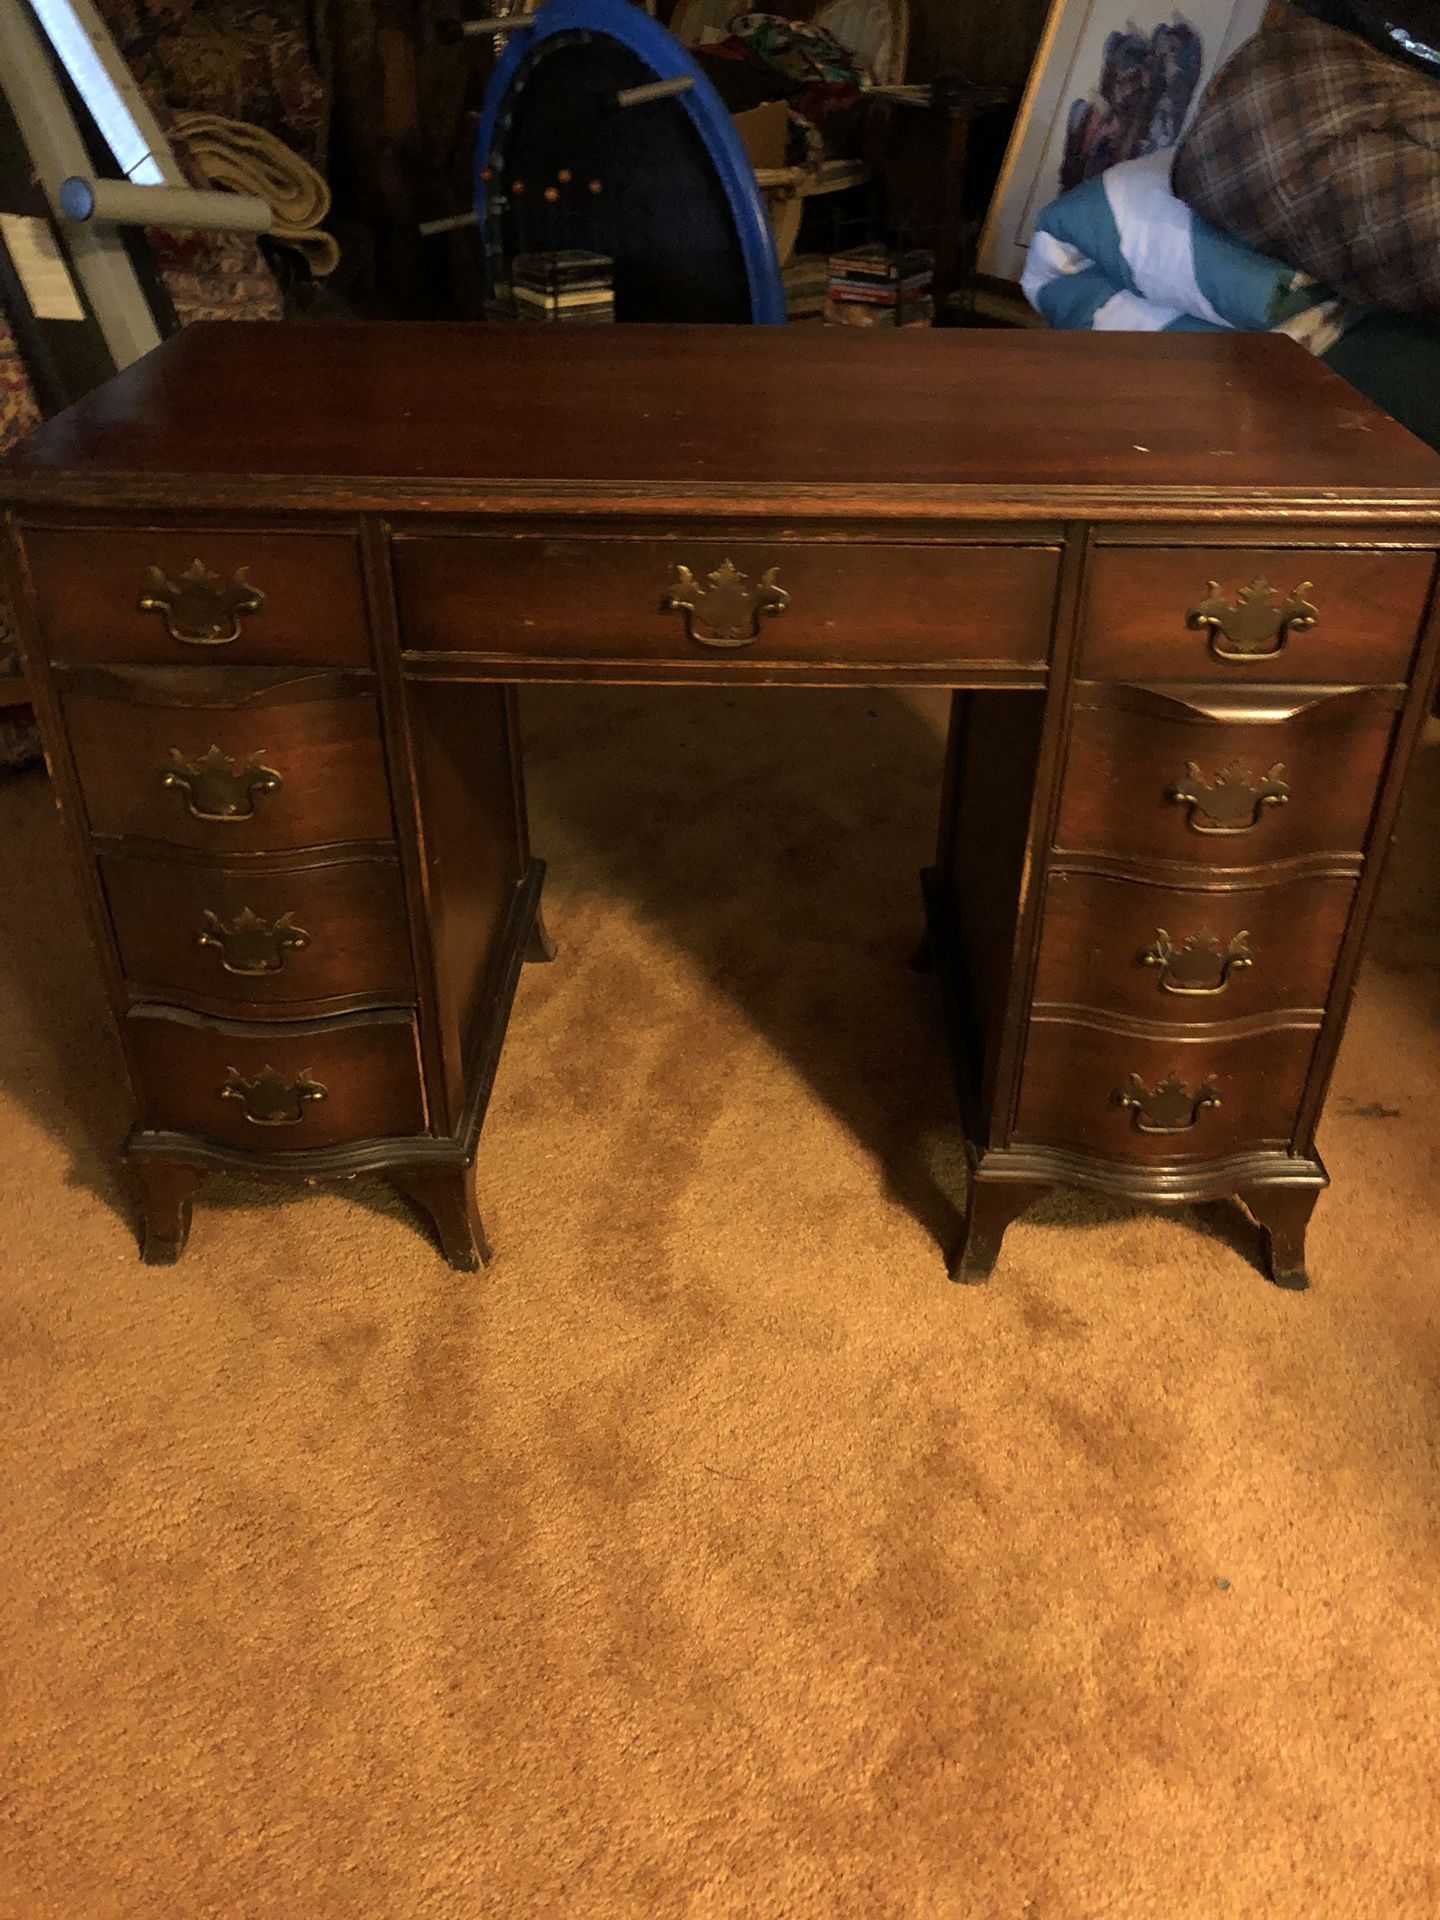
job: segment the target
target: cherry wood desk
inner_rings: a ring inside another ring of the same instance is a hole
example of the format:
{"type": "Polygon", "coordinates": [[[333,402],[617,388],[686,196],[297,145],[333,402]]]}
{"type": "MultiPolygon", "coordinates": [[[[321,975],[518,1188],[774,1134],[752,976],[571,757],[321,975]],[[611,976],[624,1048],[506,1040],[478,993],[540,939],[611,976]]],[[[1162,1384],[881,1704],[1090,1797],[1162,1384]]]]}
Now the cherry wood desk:
{"type": "Polygon", "coordinates": [[[1312,1144],[1381,864],[1433,676],[1440,460],[1292,344],[1278,338],[736,330],[231,325],[190,329],[40,431],[0,471],[29,672],[138,1108],[125,1152],[143,1193],[145,1257],[177,1257],[201,1176],[214,1167],[310,1181],[381,1169],[427,1213],[456,1267],[485,1258],[472,1163],[520,964],[552,953],[537,912],[543,868],[529,850],[513,688],[529,680],[939,686],[956,689],[936,859],[925,879],[928,940],[947,998],[973,1170],[955,1277],[988,1274],[1008,1222],[1051,1183],[1069,1180],[1160,1202],[1238,1195],[1260,1226],[1276,1281],[1305,1285],[1304,1229],[1326,1176],[1312,1144]]]}

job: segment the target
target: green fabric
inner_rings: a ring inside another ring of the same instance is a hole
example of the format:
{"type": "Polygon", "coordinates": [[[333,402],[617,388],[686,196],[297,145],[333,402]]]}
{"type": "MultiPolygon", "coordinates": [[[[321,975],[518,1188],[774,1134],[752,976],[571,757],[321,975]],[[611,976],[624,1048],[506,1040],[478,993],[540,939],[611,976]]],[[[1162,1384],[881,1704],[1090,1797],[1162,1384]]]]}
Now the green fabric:
{"type": "Polygon", "coordinates": [[[1367,397],[1379,405],[1419,437],[1440,452],[1440,317],[1376,310],[1357,320],[1323,357],[1325,361],[1367,397]]]}

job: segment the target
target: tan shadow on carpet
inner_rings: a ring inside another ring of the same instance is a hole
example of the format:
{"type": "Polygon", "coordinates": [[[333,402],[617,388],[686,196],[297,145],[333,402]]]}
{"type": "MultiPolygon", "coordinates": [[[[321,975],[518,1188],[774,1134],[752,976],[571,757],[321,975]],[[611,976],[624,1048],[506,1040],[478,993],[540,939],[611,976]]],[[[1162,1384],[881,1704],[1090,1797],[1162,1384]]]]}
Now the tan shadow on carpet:
{"type": "Polygon", "coordinates": [[[7,1091],[19,1098],[70,1154],[69,1184],[91,1191],[128,1218],[132,1211],[115,1162],[115,1149],[129,1125],[124,1073],[46,773],[38,767],[0,783],[0,873],[3,877],[3,920],[0,924],[0,992],[13,1033],[0,1034],[0,1067],[7,1091]]]}
{"type": "MultiPolygon", "coordinates": [[[[890,1194],[947,1250],[956,1242],[964,1198],[964,1150],[936,981],[908,965],[922,925],[919,873],[933,859],[949,695],[919,690],[897,694],[848,689],[632,689],[526,688],[522,702],[536,851],[548,859],[547,903],[564,964],[569,900],[600,873],[660,937],[701,967],[712,991],[730,999],[882,1168],[890,1194]]],[[[1027,1218],[1106,1228],[1148,1209],[1096,1194],[1056,1193],[1039,1202],[1027,1218]]],[[[1192,1227],[1256,1260],[1259,1234],[1238,1208],[1221,1203],[1182,1211],[1192,1227]]],[[[631,1012],[618,1000],[613,1013],[619,1045],[631,1012]]]]}

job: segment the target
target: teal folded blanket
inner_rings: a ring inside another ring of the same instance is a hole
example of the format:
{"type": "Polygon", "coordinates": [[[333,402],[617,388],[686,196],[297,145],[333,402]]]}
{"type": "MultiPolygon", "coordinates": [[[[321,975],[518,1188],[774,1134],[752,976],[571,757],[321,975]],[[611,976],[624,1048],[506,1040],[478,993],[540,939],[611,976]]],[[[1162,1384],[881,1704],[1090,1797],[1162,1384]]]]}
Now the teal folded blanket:
{"type": "Polygon", "coordinates": [[[1194,215],[1170,188],[1171,152],[1160,152],[1115,165],[1054,201],[1039,215],[1022,282],[1027,298],[1048,321],[1060,328],[1135,331],[1277,330],[1291,335],[1319,355],[1327,352],[1363,311],[1303,274],[1234,242],[1194,215]]]}

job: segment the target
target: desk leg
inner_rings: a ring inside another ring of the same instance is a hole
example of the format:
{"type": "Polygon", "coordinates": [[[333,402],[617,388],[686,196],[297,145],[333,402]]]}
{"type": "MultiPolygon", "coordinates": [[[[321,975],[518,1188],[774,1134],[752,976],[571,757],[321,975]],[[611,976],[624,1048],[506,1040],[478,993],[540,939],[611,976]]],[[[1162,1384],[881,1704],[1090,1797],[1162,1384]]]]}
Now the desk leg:
{"type": "Polygon", "coordinates": [[[543,916],[543,907],[537,902],[524,956],[527,962],[551,962],[557,957],[557,946],[546,925],[543,916]]]}
{"type": "MultiPolygon", "coordinates": [[[[528,808],[525,786],[523,742],[521,737],[518,690],[514,685],[507,685],[503,692],[505,721],[509,751],[516,823],[522,861],[528,861],[531,854],[529,837],[528,808]]],[[[524,956],[526,962],[551,962],[557,957],[557,947],[545,924],[542,905],[537,902],[524,956]]]]}
{"type": "Polygon", "coordinates": [[[1048,1183],[1014,1180],[987,1180],[972,1170],[969,1181],[965,1216],[960,1244],[950,1263],[950,1279],[963,1284],[974,1284],[988,1279],[997,1261],[1006,1229],[1019,1215],[1048,1191],[1048,1183]]]}
{"type": "Polygon", "coordinates": [[[452,1268],[473,1273],[489,1263],[491,1254],[478,1207],[473,1163],[435,1167],[411,1165],[388,1168],[388,1177],[397,1191],[428,1218],[441,1249],[452,1268]]]}
{"type": "Polygon", "coordinates": [[[140,1191],[142,1215],[142,1258],[146,1264],[174,1264],[184,1252],[191,1224],[193,1196],[204,1174],[201,1168],[176,1162],[141,1160],[130,1163],[140,1191]]]}
{"type": "Polygon", "coordinates": [[[1290,1290],[1303,1290],[1309,1287],[1305,1248],[1308,1225],[1320,1191],[1319,1187],[1299,1188],[1277,1185],[1258,1185],[1242,1191],[1239,1197],[1247,1210],[1261,1228],[1269,1277],[1277,1286],[1290,1290]]]}

